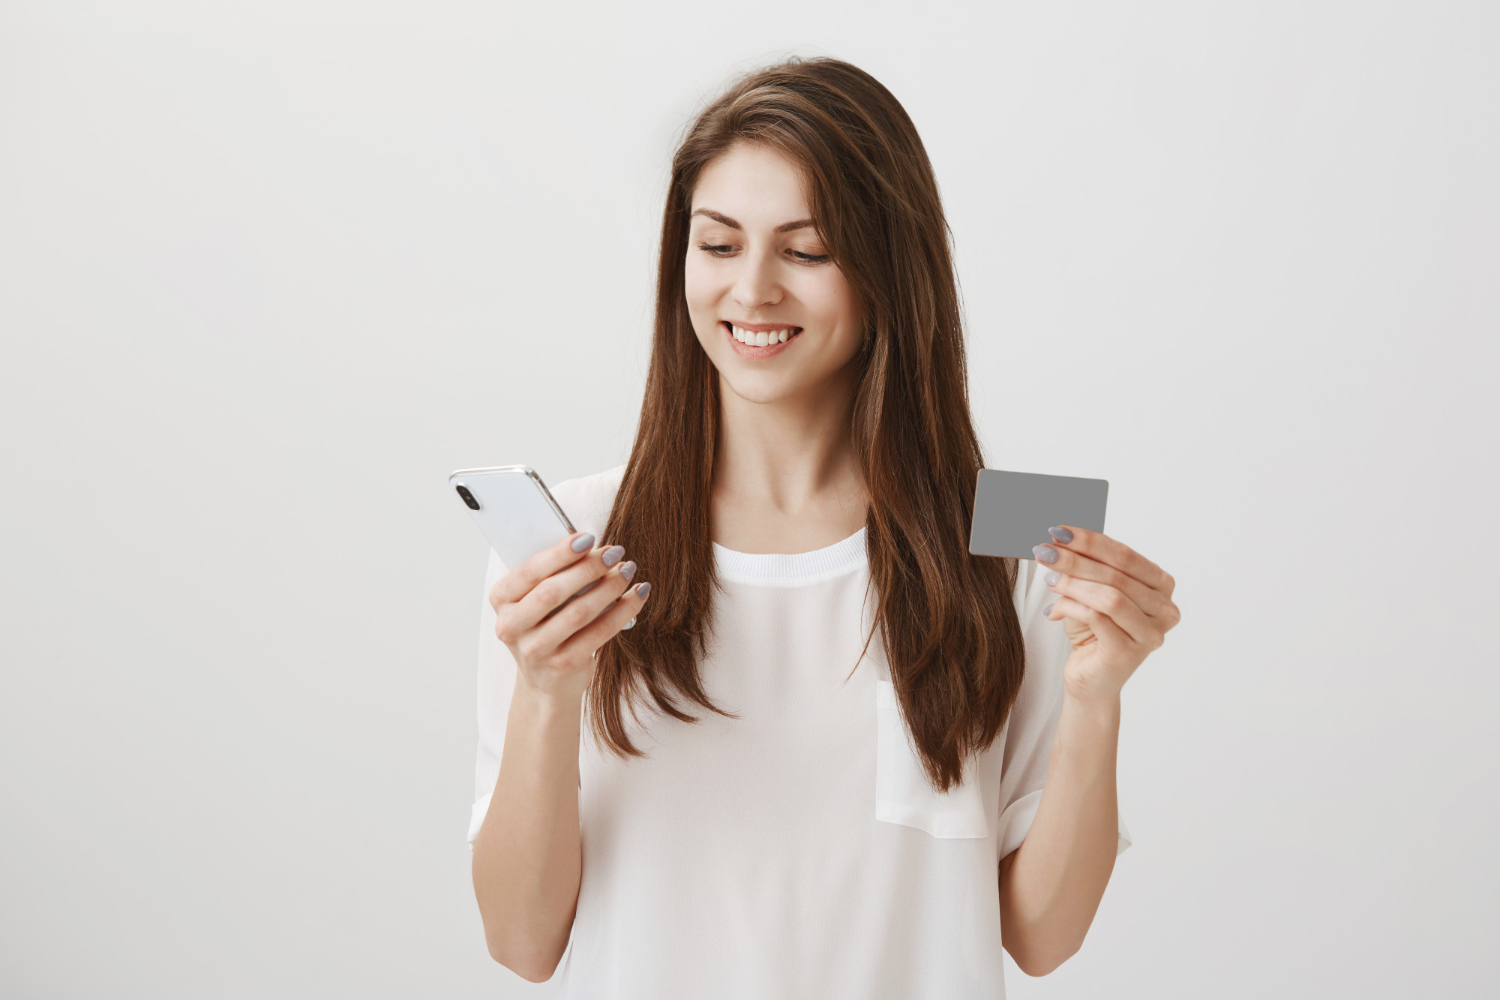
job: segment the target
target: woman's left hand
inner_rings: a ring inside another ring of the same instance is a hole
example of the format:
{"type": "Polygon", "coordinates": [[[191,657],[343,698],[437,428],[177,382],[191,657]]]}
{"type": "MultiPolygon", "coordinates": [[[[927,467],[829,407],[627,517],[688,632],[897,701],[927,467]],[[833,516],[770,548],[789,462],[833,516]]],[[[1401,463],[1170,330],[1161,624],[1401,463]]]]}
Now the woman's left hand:
{"type": "Polygon", "coordinates": [[[1091,699],[1114,698],[1145,657],[1162,645],[1165,633],[1180,621],[1179,609],[1171,600],[1176,580],[1154,563],[1105,534],[1071,526],[1048,529],[1054,540],[1033,549],[1057,599],[1046,612],[1049,620],[1063,620],[1073,649],[1065,668],[1065,680],[1069,693],[1091,699]]]}

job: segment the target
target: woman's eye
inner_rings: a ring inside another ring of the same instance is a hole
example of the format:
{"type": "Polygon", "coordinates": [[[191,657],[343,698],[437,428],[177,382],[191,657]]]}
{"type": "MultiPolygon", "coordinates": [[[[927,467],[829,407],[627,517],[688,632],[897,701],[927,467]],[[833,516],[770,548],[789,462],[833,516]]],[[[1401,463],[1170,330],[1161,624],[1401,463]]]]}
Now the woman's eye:
{"type": "Polygon", "coordinates": [[[797,261],[814,264],[819,264],[827,262],[831,258],[826,254],[809,254],[801,251],[793,250],[790,252],[797,261]]]}
{"type": "Polygon", "coordinates": [[[731,245],[714,245],[701,243],[698,248],[715,256],[727,256],[737,248],[731,245]]]}

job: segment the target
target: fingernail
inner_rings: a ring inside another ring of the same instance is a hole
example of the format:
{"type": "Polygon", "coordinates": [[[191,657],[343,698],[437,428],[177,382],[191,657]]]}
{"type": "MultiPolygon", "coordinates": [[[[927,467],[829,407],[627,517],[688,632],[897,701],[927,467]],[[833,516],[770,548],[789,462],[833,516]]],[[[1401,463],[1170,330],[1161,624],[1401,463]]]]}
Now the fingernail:
{"type": "Polygon", "coordinates": [[[1073,540],[1073,533],[1068,529],[1064,527],[1049,527],[1048,532],[1057,542],[1068,543],[1073,540]]]}
{"type": "Polygon", "coordinates": [[[649,596],[652,588],[650,582],[644,582],[636,587],[636,595],[642,599],[644,599],[649,596]]]}
{"type": "Polygon", "coordinates": [[[623,547],[616,545],[605,550],[601,557],[604,565],[611,568],[623,558],[625,551],[623,547]]]}
{"type": "Polygon", "coordinates": [[[1045,581],[1048,586],[1051,586],[1056,584],[1062,575],[1055,571],[1049,571],[1045,576],[1045,581]]]}
{"type": "Polygon", "coordinates": [[[633,561],[626,561],[620,568],[620,575],[627,581],[631,580],[636,572],[637,566],[633,561]]]}
{"type": "Polygon", "coordinates": [[[571,543],[571,547],[574,552],[581,553],[590,549],[593,545],[595,541],[595,536],[589,533],[584,533],[577,538],[571,543]]]}
{"type": "Polygon", "coordinates": [[[1048,604],[1043,610],[1044,617],[1049,616],[1053,607],[1055,606],[1055,602],[1048,604]]]}
{"type": "Polygon", "coordinates": [[[1058,557],[1058,553],[1056,549],[1046,544],[1041,544],[1033,547],[1033,552],[1037,560],[1043,563],[1050,564],[1055,563],[1058,557]]]}

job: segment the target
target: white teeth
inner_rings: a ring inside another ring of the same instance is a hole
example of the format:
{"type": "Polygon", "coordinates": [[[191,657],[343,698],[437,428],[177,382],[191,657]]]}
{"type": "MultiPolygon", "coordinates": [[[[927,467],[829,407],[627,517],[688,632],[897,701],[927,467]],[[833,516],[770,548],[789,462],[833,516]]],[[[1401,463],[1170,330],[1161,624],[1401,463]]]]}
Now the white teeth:
{"type": "Polygon", "coordinates": [[[780,343],[784,343],[795,334],[792,328],[760,332],[749,331],[731,323],[729,325],[734,339],[749,346],[768,346],[780,343]]]}

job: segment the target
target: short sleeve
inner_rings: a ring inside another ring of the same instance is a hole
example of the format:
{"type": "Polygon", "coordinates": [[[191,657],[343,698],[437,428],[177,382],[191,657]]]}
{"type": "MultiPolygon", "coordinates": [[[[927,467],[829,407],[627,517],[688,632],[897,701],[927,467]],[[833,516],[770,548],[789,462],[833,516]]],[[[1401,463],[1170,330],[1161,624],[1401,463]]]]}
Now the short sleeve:
{"type": "MultiPolygon", "coordinates": [[[[1046,585],[1042,570],[1034,560],[1020,560],[1015,599],[1025,645],[1025,675],[1006,727],[1001,782],[999,832],[997,838],[998,857],[1002,859],[1021,846],[1039,807],[1050,761],[1051,749],[1063,705],[1063,673],[1071,648],[1063,623],[1046,619],[1042,610],[1056,598],[1046,585]]],[[[1132,844],[1122,818],[1118,820],[1117,855],[1132,844]]]]}
{"type": "Polygon", "coordinates": [[[508,648],[495,635],[496,615],[487,598],[491,587],[506,570],[498,556],[491,550],[485,580],[480,620],[478,667],[478,742],[476,760],[474,801],[468,830],[468,841],[471,847],[485,818],[499,771],[507,721],[514,687],[516,667],[508,648]]]}

